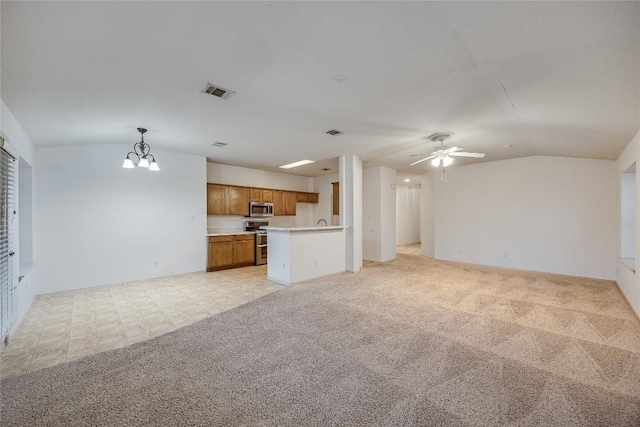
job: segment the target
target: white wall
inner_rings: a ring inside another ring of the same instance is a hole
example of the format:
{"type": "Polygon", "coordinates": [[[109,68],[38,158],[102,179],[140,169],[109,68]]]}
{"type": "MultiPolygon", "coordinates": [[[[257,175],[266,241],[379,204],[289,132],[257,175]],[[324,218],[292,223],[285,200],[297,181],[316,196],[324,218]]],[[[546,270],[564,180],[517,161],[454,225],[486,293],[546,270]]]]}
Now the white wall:
{"type": "MultiPolygon", "coordinates": [[[[639,275],[640,267],[640,260],[636,253],[634,264],[635,273],[618,258],[616,268],[616,281],[626,298],[635,310],[638,315],[640,315],[640,279],[639,275]]],[[[617,168],[617,185],[620,190],[622,175],[635,161],[637,167],[640,163],[640,132],[638,132],[618,158],[616,162],[617,168]]],[[[635,179],[636,177],[635,218],[635,223],[640,225],[640,180],[636,169],[635,179]]],[[[616,234],[618,238],[617,252],[616,253],[618,257],[622,257],[621,249],[622,243],[620,240],[620,229],[622,223],[618,222],[618,229],[616,234]]],[[[640,248],[640,229],[636,225],[635,235],[631,238],[635,239],[635,249],[640,248]]],[[[620,203],[618,203],[618,213],[620,216],[620,203]]],[[[616,194],[620,194],[619,190],[616,194]]]]}
{"type": "Polygon", "coordinates": [[[25,160],[29,165],[34,166],[34,154],[35,150],[33,145],[29,138],[4,102],[0,100],[1,105],[0,124],[0,128],[6,139],[10,142],[11,146],[17,150],[21,158],[25,160]]]}
{"type": "MultiPolygon", "coordinates": [[[[333,206],[332,202],[333,192],[333,188],[332,183],[339,181],[339,174],[332,174],[313,178],[313,192],[319,193],[319,203],[313,205],[312,220],[312,224],[317,224],[322,219],[326,220],[329,225],[339,225],[339,215],[333,215],[333,206]]],[[[321,223],[322,226],[325,223],[321,223]]]]}
{"type": "Polygon", "coordinates": [[[421,183],[420,208],[420,228],[421,250],[421,254],[435,259],[435,218],[434,195],[434,181],[433,176],[430,172],[422,176],[421,183]]]}
{"type": "Polygon", "coordinates": [[[295,191],[308,192],[313,190],[313,178],[282,173],[266,171],[217,163],[207,162],[207,182],[231,185],[261,187],[295,191]]]}
{"type": "Polygon", "coordinates": [[[611,279],[615,278],[616,228],[617,222],[616,165],[614,161],[536,156],[450,168],[447,182],[435,180],[435,257],[440,259],[596,278],[611,279]]]}
{"type": "Polygon", "coordinates": [[[30,178],[26,173],[20,174],[26,167],[30,173],[34,164],[34,148],[29,138],[4,102],[0,100],[0,132],[7,141],[17,152],[19,158],[16,162],[16,178],[17,187],[15,204],[18,210],[18,214],[15,219],[11,240],[13,244],[13,249],[16,253],[12,261],[14,289],[14,306],[12,331],[16,330],[35,297],[37,289],[34,277],[30,272],[21,267],[21,263],[32,263],[32,254],[21,255],[20,247],[26,245],[32,245],[31,236],[33,231],[27,228],[32,224],[27,221],[20,223],[19,217],[30,212],[22,212],[22,208],[32,206],[32,200],[31,189],[26,187],[31,185],[30,178]],[[18,283],[18,278],[21,274],[26,277],[18,283]]]}
{"type": "Polygon", "coordinates": [[[363,259],[382,262],[396,259],[396,174],[395,170],[380,166],[363,169],[362,174],[362,210],[363,214],[362,221],[362,252],[363,259]]]}
{"type": "Polygon", "coordinates": [[[396,188],[396,245],[402,245],[416,243],[420,242],[420,197],[421,189],[417,186],[398,185],[396,188]]]}
{"type": "Polygon", "coordinates": [[[621,223],[620,242],[620,257],[625,258],[636,258],[636,252],[635,242],[636,238],[636,230],[637,226],[636,221],[637,214],[636,209],[636,173],[625,172],[620,175],[620,184],[621,188],[620,195],[620,205],[621,213],[620,217],[621,223]]]}
{"type": "MultiPolygon", "coordinates": [[[[308,177],[260,170],[215,163],[207,162],[207,182],[212,183],[243,186],[269,188],[294,191],[308,192],[313,191],[313,179],[308,177]]],[[[299,227],[312,225],[313,219],[313,204],[307,203],[296,203],[296,216],[277,216],[269,219],[269,225],[276,226],[295,226],[299,227]]],[[[240,216],[207,216],[207,229],[238,229],[242,228],[247,218],[240,216]]]]}
{"type": "Polygon", "coordinates": [[[206,248],[206,159],[202,157],[157,150],[152,151],[162,170],[154,172],[143,169],[124,169],[120,166],[129,147],[123,145],[99,145],[95,146],[68,146],[37,149],[36,154],[37,169],[34,178],[36,203],[34,207],[36,267],[39,293],[47,293],[205,270],[206,248]]]}

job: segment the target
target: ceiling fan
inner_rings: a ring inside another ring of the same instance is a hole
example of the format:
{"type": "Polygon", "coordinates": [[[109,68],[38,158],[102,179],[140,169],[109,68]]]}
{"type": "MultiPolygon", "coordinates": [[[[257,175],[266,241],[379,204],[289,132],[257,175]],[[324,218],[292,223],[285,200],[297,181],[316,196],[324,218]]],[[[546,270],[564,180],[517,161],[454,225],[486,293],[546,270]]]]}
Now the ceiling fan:
{"type": "MultiPolygon", "coordinates": [[[[464,152],[462,147],[455,146],[448,148],[443,145],[443,143],[454,135],[453,133],[436,133],[429,136],[428,139],[434,142],[440,142],[440,146],[430,154],[419,160],[410,164],[412,166],[431,159],[431,164],[436,167],[440,167],[441,173],[441,180],[445,180],[445,168],[453,163],[454,157],[485,158],[485,153],[478,153],[464,152]]],[[[423,153],[411,155],[410,157],[419,156],[425,156],[425,154],[423,153]]]]}

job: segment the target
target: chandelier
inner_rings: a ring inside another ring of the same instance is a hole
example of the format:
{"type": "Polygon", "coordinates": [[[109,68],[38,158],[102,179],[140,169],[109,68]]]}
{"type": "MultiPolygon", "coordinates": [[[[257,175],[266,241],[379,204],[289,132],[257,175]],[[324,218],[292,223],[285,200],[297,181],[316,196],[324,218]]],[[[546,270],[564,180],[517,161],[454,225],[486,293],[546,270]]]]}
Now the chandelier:
{"type": "Polygon", "coordinates": [[[144,133],[148,130],[143,128],[136,128],[141,134],[141,141],[135,144],[134,145],[134,151],[128,153],[122,166],[124,168],[133,168],[136,166],[149,169],[150,170],[156,171],[160,170],[158,165],[155,160],[154,156],[150,152],[150,146],[144,142],[144,133]],[[134,164],[131,155],[137,157],[138,163],[134,164]],[[150,158],[152,162],[148,162],[150,158]]]}

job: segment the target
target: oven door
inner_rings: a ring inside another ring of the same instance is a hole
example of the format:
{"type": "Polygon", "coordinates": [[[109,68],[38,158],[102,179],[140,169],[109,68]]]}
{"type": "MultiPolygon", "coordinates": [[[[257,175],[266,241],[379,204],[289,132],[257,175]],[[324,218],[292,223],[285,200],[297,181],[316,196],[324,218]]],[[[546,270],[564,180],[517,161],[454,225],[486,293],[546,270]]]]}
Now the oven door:
{"type": "Polygon", "coordinates": [[[263,233],[256,233],[256,242],[255,253],[256,265],[262,265],[267,264],[267,234],[263,233]]]}
{"type": "Polygon", "coordinates": [[[267,245],[256,245],[256,265],[263,265],[267,264],[267,245]]]}

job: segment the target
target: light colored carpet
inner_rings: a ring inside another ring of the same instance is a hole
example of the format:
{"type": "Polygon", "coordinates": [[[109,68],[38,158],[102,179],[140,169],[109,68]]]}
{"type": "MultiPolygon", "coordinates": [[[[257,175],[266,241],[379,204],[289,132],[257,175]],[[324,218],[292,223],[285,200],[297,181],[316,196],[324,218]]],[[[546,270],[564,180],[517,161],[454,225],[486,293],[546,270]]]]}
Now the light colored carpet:
{"type": "Polygon", "coordinates": [[[390,263],[373,263],[359,274],[342,274],[289,287],[247,304],[142,343],[2,381],[2,425],[108,425],[321,426],[502,425],[525,426],[640,426],[640,324],[613,283],[471,266],[434,261],[408,251],[390,263]]]}

